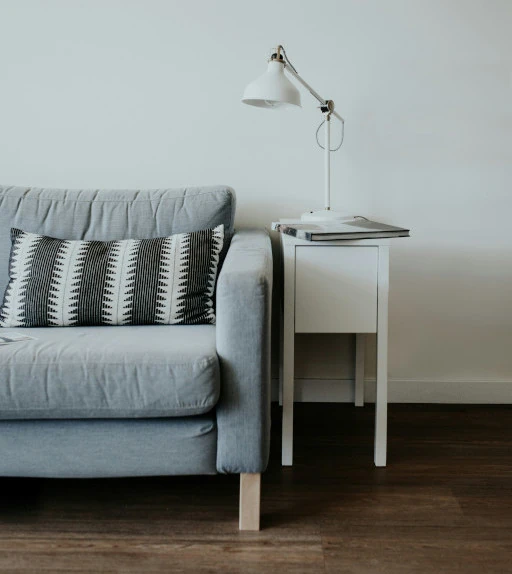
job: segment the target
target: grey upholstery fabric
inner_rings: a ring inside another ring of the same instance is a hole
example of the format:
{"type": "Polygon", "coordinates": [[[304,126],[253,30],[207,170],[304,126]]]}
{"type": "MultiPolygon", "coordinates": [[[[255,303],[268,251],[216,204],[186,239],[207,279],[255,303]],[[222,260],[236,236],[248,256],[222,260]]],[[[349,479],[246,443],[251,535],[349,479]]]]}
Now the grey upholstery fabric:
{"type": "Polygon", "coordinates": [[[0,421],[0,476],[70,477],[74,478],[166,475],[215,474],[217,434],[213,414],[175,419],[125,420],[27,421],[0,421]]]}
{"type": "Polygon", "coordinates": [[[180,326],[69,327],[27,328],[21,331],[38,339],[0,347],[0,419],[118,418],[122,417],[137,418],[188,416],[207,412],[216,404],[219,394],[220,382],[214,325],[180,326]]]}
{"type": "Polygon", "coordinates": [[[10,231],[11,227],[62,239],[81,239],[102,241],[135,238],[143,239],[167,236],[176,233],[190,232],[225,224],[225,248],[227,249],[233,232],[235,205],[234,190],[225,186],[174,189],[134,190],[67,190],[20,187],[0,187],[0,299],[8,282],[8,263],[11,244],[10,231]]]}
{"type": "Polygon", "coordinates": [[[217,288],[217,349],[221,370],[221,397],[216,409],[218,433],[217,470],[224,473],[255,473],[264,471],[268,462],[270,430],[270,341],[272,274],[272,256],[269,236],[263,231],[248,230],[237,232],[234,236],[220,275],[217,288]]]}

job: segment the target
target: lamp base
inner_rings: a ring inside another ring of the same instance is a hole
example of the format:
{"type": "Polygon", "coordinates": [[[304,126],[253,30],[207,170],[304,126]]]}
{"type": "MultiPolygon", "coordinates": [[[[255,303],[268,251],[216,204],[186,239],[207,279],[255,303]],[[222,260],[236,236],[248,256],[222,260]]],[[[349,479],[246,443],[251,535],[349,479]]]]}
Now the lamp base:
{"type": "Polygon", "coordinates": [[[346,221],[353,220],[354,216],[348,215],[350,214],[330,210],[326,209],[316,211],[306,212],[301,215],[301,221],[312,222],[327,222],[346,221]]]}

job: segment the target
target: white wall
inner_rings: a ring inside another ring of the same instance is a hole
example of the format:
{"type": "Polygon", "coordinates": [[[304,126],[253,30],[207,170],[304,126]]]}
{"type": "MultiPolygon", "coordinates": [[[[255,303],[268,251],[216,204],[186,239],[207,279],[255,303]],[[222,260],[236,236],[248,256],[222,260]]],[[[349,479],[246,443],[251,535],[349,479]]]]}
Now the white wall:
{"type": "MultiPolygon", "coordinates": [[[[321,207],[323,157],[313,139],[319,116],[315,100],[303,93],[303,111],[269,112],[239,104],[244,85],[264,71],[271,46],[282,42],[300,73],[326,97],[333,98],[347,120],[345,145],[333,158],[333,207],[412,228],[411,240],[398,240],[392,251],[390,310],[390,377],[400,381],[512,382],[512,33],[512,2],[505,0],[286,0],[276,1],[53,0],[0,0],[0,179],[3,183],[75,187],[145,187],[226,183],[238,190],[238,224],[266,225],[280,216],[294,216],[307,209],[321,207]]],[[[342,339],[324,348],[321,341],[310,358],[318,364],[298,366],[305,376],[340,377],[336,346],[342,339]]]]}

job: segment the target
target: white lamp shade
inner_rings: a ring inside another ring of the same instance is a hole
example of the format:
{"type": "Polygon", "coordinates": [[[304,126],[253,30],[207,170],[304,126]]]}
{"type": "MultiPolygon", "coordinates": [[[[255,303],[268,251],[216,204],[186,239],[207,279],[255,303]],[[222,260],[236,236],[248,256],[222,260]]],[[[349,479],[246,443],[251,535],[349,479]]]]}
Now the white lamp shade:
{"type": "Polygon", "coordinates": [[[297,106],[301,107],[300,92],[284,74],[284,64],[277,61],[270,61],[266,72],[246,87],[242,100],[243,103],[254,106],[268,108],[297,106]]]}

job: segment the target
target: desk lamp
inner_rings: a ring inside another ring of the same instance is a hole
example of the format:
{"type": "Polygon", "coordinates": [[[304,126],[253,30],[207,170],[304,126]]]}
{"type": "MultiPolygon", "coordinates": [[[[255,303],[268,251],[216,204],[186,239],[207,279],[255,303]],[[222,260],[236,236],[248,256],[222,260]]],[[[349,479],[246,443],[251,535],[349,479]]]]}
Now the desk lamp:
{"type": "Polygon", "coordinates": [[[325,172],[324,202],[325,206],[323,210],[304,213],[301,218],[304,221],[329,221],[353,219],[345,214],[333,211],[330,207],[330,153],[338,150],[342,146],[344,135],[344,120],[335,110],[334,102],[323,98],[306,82],[302,78],[290,61],[283,46],[279,45],[269,60],[267,71],[253,82],[246,87],[241,101],[246,104],[258,107],[271,109],[276,108],[286,108],[296,106],[301,107],[300,93],[293,83],[285,75],[285,71],[309,91],[320,103],[319,107],[324,117],[316,132],[316,140],[319,146],[325,150],[324,168],[325,172]],[[342,137],[340,145],[331,150],[330,125],[331,116],[337,119],[342,123],[342,137]],[[325,139],[323,147],[317,137],[320,129],[325,124],[325,139]]]}

